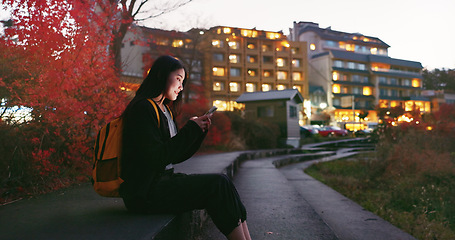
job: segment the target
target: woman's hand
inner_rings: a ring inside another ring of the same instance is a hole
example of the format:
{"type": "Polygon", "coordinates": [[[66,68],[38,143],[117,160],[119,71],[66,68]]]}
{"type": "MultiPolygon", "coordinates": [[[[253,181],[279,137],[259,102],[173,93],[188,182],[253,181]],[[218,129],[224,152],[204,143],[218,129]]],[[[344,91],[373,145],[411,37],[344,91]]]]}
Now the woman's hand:
{"type": "Polygon", "coordinates": [[[204,132],[208,130],[211,124],[211,118],[213,114],[207,114],[209,115],[204,115],[200,117],[193,117],[189,120],[191,120],[197,123],[198,125],[202,130],[204,132]]]}

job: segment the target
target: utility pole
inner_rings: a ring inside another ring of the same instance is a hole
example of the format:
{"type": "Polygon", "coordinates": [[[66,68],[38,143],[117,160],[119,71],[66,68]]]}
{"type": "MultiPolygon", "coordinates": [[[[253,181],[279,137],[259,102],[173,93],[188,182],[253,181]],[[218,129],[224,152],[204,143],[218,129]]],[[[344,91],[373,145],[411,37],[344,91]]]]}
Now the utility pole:
{"type": "Polygon", "coordinates": [[[355,119],[355,97],[356,96],[352,95],[352,104],[353,120],[353,125],[355,131],[356,120],[355,119]]]}

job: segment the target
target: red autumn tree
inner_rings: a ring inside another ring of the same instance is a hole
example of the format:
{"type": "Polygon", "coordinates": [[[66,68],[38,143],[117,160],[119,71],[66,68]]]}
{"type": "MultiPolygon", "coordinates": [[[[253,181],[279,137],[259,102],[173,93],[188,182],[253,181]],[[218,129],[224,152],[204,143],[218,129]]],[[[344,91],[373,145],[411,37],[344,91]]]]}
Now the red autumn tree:
{"type": "Polygon", "coordinates": [[[125,36],[131,25],[135,22],[137,23],[149,19],[154,18],[173,11],[191,2],[193,0],[166,0],[162,1],[140,0],[141,1],[133,0],[128,1],[126,0],[95,0],[91,1],[88,1],[96,7],[97,13],[105,19],[109,24],[104,25],[106,30],[108,30],[112,35],[112,40],[108,50],[110,54],[114,59],[114,64],[117,70],[121,71],[122,60],[121,53],[121,47],[125,36]]]}
{"type": "Polygon", "coordinates": [[[12,18],[14,25],[6,29],[0,41],[0,58],[3,65],[0,69],[0,98],[2,99],[0,129],[1,153],[2,157],[0,177],[6,179],[0,187],[0,199],[5,191],[12,192],[11,187],[19,184],[25,189],[36,188],[38,179],[45,180],[38,182],[45,186],[60,187],[62,173],[74,172],[77,176],[81,172],[89,174],[91,150],[94,135],[101,125],[119,115],[124,108],[126,101],[125,95],[120,88],[121,84],[114,66],[113,58],[107,50],[112,43],[112,32],[106,31],[106,26],[111,24],[104,16],[100,15],[90,1],[60,1],[56,0],[40,1],[3,0],[2,3],[13,7],[12,18]],[[26,118],[20,120],[16,119],[18,106],[25,106],[30,111],[26,118]]]}
{"type": "MultiPolygon", "coordinates": [[[[203,147],[209,147],[226,145],[230,141],[231,123],[230,119],[222,112],[214,112],[212,119],[212,124],[203,143],[203,147]]],[[[207,112],[211,106],[208,100],[204,97],[203,90],[203,86],[195,85],[190,85],[190,90],[194,95],[194,100],[183,104],[182,107],[181,114],[177,118],[177,124],[181,127],[192,117],[196,116],[200,116],[207,112]]]]}

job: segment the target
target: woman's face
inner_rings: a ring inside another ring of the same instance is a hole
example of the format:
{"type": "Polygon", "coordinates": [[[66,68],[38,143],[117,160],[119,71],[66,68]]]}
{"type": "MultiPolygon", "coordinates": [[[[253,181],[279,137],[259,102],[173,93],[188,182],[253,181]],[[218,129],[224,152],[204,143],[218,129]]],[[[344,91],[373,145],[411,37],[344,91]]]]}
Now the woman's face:
{"type": "Polygon", "coordinates": [[[177,99],[178,95],[182,90],[183,92],[183,82],[185,78],[185,73],[184,69],[179,69],[172,72],[171,73],[167,81],[167,85],[164,93],[164,97],[169,100],[174,101],[177,99]]]}

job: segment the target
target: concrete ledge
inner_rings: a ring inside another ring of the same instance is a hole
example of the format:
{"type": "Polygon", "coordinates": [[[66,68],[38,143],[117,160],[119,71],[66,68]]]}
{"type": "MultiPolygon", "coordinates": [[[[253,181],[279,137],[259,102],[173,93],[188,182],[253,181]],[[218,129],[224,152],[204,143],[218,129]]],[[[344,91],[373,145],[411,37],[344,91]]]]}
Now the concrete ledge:
{"type": "MultiPolygon", "coordinates": [[[[93,190],[91,184],[87,183],[79,186],[66,189],[34,198],[20,201],[0,207],[1,239],[82,239],[87,240],[114,239],[196,239],[208,217],[207,213],[201,209],[177,216],[173,215],[154,215],[136,214],[128,212],[124,206],[121,198],[106,198],[98,196],[93,190]]],[[[273,150],[247,151],[195,156],[184,163],[176,166],[177,172],[192,173],[223,173],[232,178],[237,171],[241,163],[246,160],[282,155],[302,153],[300,149],[277,149],[273,150]]],[[[281,165],[290,163],[298,160],[290,158],[287,163],[283,162],[281,165]]],[[[303,161],[301,159],[309,156],[300,156],[298,161],[303,161]]]]}

